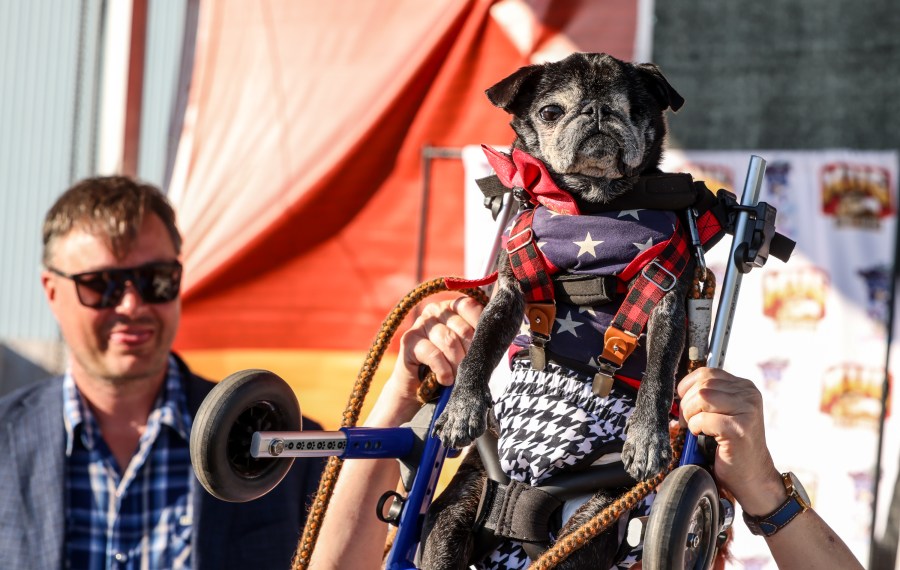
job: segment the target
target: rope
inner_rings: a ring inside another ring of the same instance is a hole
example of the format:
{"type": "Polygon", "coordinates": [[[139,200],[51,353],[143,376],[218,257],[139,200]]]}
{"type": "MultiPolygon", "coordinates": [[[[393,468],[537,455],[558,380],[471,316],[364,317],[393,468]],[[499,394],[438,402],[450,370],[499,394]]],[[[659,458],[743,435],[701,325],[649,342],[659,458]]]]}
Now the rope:
{"type": "Polygon", "coordinates": [[[571,533],[561,538],[536,561],[530,566],[529,570],[547,570],[555,567],[576,551],[581,548],[590,540],[606,530],[624,514],[632,509],[642,500],[659,486],[667,474],[678,465],[684,441],[684,432],[682,428],[676,435],[672,444],[673,456],[669,464],[663,472],[648,480],[640,482],[591,519],[571,533]]]}
{"type": "MultiPolygon", "coordinates": [[[[369,390],[376,371],[391,340],[407,315],[421,300],[433,294],[449,290],[443,278],[437,278],[420,284],[406,295],[394,308],[382,324],[358,374],[342,418],[341,427],[352,427],[356,426],[366,396],[369,390]]],[[[323,518],[342,467],[343,461],[340,457],[331,456],[321,477],[319,487],[311,507],[303,533],[292,561],[292,570],[304,570],[308,567],[311,556],[320,531],[323,518]]],[[[426,402],[438,389],[435,375],[429,372],[419,389],[418,398],[426,402]]],[[[471,288],[458,291],[486,304],[488,300],[487,295],[480,288],[471,288]]]]}

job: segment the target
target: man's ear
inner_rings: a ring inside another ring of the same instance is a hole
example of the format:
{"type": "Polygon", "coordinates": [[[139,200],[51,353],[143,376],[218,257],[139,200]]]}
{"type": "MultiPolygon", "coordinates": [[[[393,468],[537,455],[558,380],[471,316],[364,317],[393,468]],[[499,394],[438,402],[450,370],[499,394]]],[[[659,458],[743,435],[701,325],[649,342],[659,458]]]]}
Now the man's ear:
{"type": "Polygon", "coordinates": [[[522,67],[504,79],[494,85],[485,91],[488,98],[492,104],[510,113],[512,106],[525,83],[532,79],[537,79],[543,71],[543,66],[539,64],[522,67]]]}
{"type": "Polygon", "coordinates": [[[56,289],[57,281],[51,272],[45,269],[41,273],[41,284],[47,301],[52,304],[56,297],[57,290],[56,289]]]}
{"type": "Polygon", "coordinates": [[[659,103],[663,110],[670,108],[675,111],[681,108],[685,101],[681,95],[675,90],[664,76],[657,65],[650,63],[642,63],[634,66],[643,81],[650,92],[659,103]]]}

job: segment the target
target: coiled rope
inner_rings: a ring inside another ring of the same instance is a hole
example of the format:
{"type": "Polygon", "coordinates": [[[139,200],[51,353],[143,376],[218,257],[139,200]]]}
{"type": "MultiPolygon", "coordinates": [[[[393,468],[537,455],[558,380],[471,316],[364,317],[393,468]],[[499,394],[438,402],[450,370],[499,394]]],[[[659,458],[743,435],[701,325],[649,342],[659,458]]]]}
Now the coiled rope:
{"type": "MultiPolygon", "coordinates": [[[[444,278],[438,278],[420,284],[406,295],[394,308],[384,321],[363,363],[342,416],[341,427],[356,427],[364,401],[381,360],[393,337],[405,318],[414,307],[426,297],[440,292],[449,291],[444,278]]],[[[343,463],[341,458],[333,456],[329,459],[321,477],[319,487],[311,507],[303,533],[292,561],[292,570],[305,570],[308,566],[321,526],[322,521],[343,463]]],[[[434,373],[428,373],[418,393],[419,400],[428,401],[438,388],[434,373]]],[[[487,295],[480,288],[467,288],[458,291],[484,304],[488,301],[487,295]]]]}

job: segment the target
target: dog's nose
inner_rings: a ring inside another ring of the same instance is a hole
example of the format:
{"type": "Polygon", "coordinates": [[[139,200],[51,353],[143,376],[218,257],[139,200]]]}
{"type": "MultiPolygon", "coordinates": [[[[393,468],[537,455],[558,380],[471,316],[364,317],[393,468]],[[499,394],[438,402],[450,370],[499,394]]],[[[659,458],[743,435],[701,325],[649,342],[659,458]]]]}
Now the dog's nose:
{"type": "Polygon", "coordinates": [[[602,118],[612,114],[612,110],[610,106],[594,101],[584,102],[582,106],[581,114],[592,116],[598,116],[598,118],[602,118]]]}

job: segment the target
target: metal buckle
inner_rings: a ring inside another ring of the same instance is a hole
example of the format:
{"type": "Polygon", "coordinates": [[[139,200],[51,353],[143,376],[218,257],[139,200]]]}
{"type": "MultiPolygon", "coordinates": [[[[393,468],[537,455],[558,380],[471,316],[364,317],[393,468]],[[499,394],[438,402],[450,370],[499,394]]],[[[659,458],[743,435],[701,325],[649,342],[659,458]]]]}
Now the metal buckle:
{"type": "Polygon", "coordinates": [[[677,282],[677,277],[656,260],[654,259],[642,268],[641,273],[648,281],[664,292],[667,292],[673,289],[677,282]],[[655,265],[662,271],[670,277],[672,281],[670,286],[664,287],[652,279],[646,272],[651,265],[655,265]]]}
{"type": "Polygon", "coordinates": [[[525,247],[533,241],[533,232],[530,226],[516,234],[509,237],[506,243],[512,243],[516,239],[526,234],[527,233],[531,234],[528,239],[520,245],[515,247],[514,249],[508,250],[508,254],[511,254],[525,247]]]}
{"type": "Polygon", "coordinates": [[[705,260],[704,252],[697,225],[697,211],[693,208],[689,208],[686,213],[691,240],[696,252],[696,256],[698,264],[702,271],[702,278],[705,279],[707,272],[707,266],[705,260]]]}
{"type": "Polygon", "coordinates": [[[614,376],[619,367],[612,363],[610,363],[600,357],[599,360],[598,370],[595,374],[592,381],[592,393],[597,396],[604,398],[608,396],[612,388],[614,381],[614,376]]]}

